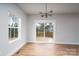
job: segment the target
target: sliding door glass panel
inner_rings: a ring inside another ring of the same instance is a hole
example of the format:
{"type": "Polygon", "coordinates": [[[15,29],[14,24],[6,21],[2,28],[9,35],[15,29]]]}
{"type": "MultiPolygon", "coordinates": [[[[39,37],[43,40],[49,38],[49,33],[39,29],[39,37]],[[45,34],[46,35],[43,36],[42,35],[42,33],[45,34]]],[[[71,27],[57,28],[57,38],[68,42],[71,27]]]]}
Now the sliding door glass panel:
{"type": "Polygon", "coordinates": [[[39,23],[37,24],[36,25],[36,34],[37,40],[42,41],[44,38],[44,23],[39,23]]]}
{"type": "Polygon", "coordinates": [[[45,37],[49,38],[53,38],[53,24],[51,23],[45,23],[45,37]]]}

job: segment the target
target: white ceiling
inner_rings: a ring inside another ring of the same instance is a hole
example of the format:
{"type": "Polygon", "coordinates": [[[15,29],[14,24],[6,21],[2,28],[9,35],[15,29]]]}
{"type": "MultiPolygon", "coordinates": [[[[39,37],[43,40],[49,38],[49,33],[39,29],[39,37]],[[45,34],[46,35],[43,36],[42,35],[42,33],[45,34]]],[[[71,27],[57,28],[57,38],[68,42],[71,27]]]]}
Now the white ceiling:
{"type": "MultiPolygon", "coordinates": [[[[54,13],[59,13],[57,14],[61,13],[65,13],[63,14],[67,13],[65,14],[70,13],[79,13],[79,4],[77,3],[49,3],[47,4],[48,8],[47,6],[48,10],[53,10],[54,13]]],[[[41,11],[45,12],[45,3],[18,3],[20,4],[16,4],[22,9],[23,9],[25,13],[30,14],[39,14],[40,10],[41,11]]]]}

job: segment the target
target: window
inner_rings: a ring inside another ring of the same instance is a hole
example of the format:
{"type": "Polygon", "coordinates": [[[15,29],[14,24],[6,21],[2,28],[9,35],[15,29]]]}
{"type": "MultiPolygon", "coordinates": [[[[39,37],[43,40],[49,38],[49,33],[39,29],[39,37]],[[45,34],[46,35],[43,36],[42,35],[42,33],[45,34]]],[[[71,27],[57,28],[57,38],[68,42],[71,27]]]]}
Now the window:
{"type": "Polygon", "coordinates": [[[9,18],[8,29],[8,33],[9,39],[10,41],[15,40],[20,38],[20,30],[21,24],[21,20],[18,16],[12,15],[13,16],[9,16],[9,18]]]}

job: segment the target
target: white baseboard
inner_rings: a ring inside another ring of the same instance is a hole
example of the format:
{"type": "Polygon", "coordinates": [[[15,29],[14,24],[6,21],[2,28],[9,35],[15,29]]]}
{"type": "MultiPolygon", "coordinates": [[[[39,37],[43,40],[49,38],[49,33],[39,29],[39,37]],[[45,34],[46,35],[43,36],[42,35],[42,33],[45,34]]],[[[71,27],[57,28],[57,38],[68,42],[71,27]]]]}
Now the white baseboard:
{"type": "Polygon", "coordinates": [[[17,48],[7,55],[8,56],[12,56],[14,54],[23,47],[26,43],[25,41],[24,43],[23,43],[17,48]]]}
{"type": "Polygon", "coordinates": [[[79,43],[77,42],[55,42],[55,44],[68,44],[75,45],[79,45],[79,43]]]}
{"type": "MultiPolygon", "coordinates": [[[[79,43],[77,42],[50,42],[49,43],[56,44],[70,44],[75,45],[79,45],[79,43]]],[[[32,41],[28,41],[28,43],[47,43],[49,42],[41,42],[32,41]]]]}

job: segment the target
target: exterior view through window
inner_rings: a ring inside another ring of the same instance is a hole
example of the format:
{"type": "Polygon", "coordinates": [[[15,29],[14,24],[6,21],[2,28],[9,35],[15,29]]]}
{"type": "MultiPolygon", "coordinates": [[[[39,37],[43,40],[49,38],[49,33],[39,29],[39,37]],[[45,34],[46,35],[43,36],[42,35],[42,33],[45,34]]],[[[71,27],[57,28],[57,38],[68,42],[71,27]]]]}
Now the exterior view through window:
{"type": "Polygon", "coordinates": [[[20,21],[22,20],[18,17],[13,15],[14,16],[9,16],[9,17],[8,30],[9,40],[14,40],[19,38],[19,33],[20,35],[19,31],[21,26],[20,27],[21,23],[20,21]]]}
{"type": "Polygon", "coordinates": [[[53,27],[53,23],[49,22],[45,23],[37,23],[36,26],[36,40],[39,41],[52,41],[53,39],[54,34],[53,33],[53,29],[54,31],[53,27]]]}

